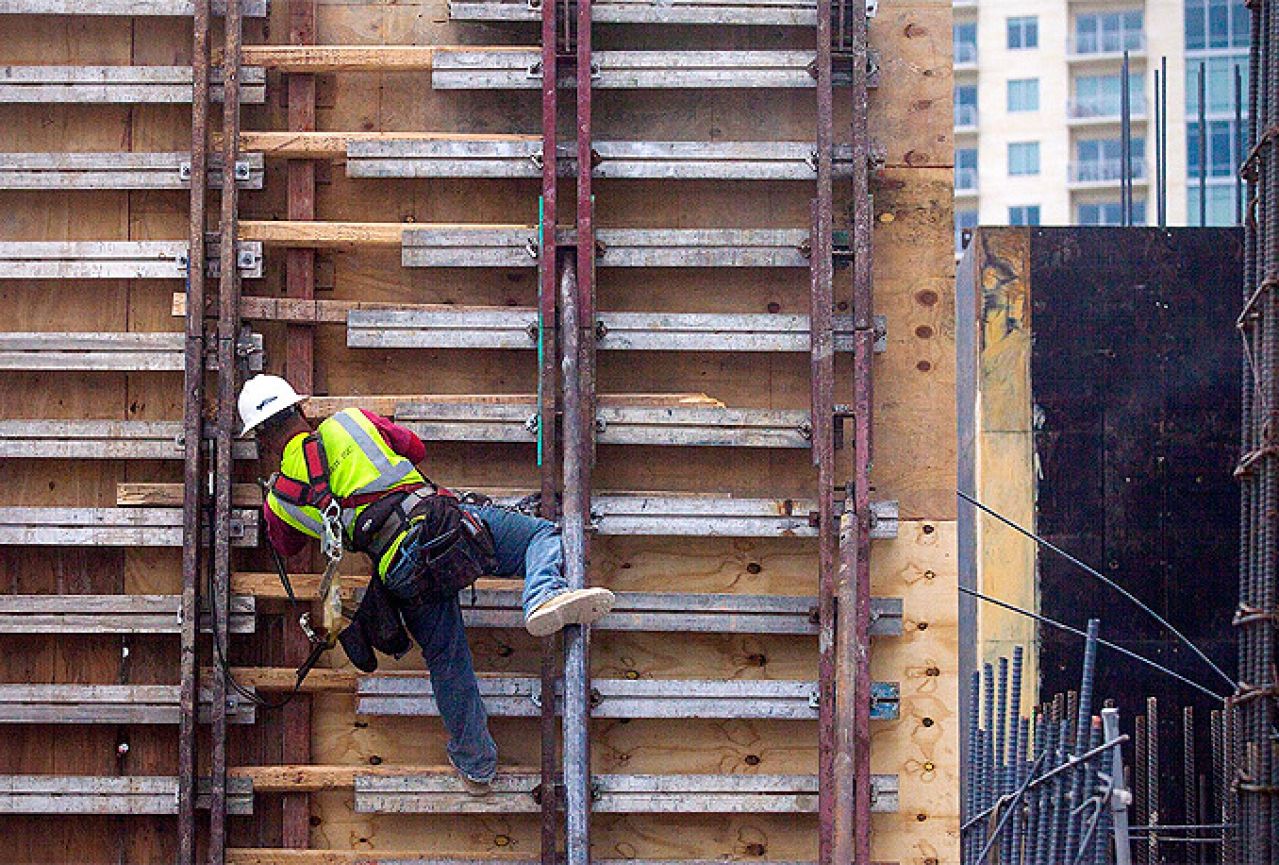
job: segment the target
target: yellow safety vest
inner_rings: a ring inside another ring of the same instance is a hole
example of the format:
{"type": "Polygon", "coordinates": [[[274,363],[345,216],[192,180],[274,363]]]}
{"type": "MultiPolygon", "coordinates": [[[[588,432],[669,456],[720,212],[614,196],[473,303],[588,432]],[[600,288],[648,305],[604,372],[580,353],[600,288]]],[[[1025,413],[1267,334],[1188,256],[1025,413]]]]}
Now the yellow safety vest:
{"type": "MultiPolygon", "coordinates": [[[[411,461],[395,452],[385,441],[377,427],[358,408],[344,410],[321,422],[317,428],[329,466],[329,485],[332,493],[340,502],[347,498],[391,490],[401,486],[427,483],[411,461]]],[[[267,496],[267,506],[288,525],[312,537],[320,538],[323,530],[323,520],[319,510],[311,506],[299,506],[283,500],[271,491],[267,496]]],[[[306,484],[309,479],[302,448],[305,435],[299,434],[288,442],[282,456],[280,474],[306,484]]],[[[345,541],[350,544],[356,518],[371,502],[354,507],[342,506],[341,521],[345,541]]],[[[378,576],[384,576],[408,529],[393,541],[376,566],[378,576]]]]}

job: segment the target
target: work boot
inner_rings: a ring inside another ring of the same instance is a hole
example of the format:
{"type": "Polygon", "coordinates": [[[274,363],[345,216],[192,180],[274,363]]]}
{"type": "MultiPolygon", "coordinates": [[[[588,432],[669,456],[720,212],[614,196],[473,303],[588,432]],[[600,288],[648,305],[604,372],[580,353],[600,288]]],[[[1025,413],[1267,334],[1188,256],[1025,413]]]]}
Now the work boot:
{"type": "MultiPolygon", "coordinates": [[[[467,794],[474,797],[483,797],[491,794],[491,779],[482,781],[472,778],[455,764],[453,766],[467,794]]],[[[452,764],[452,759],[450,756],[450,763],[452,764]]]]}
{"type": "Polygon", "coordinates": [[[534,636],[542,637],[550,635],[571,624],[585,625],[594,622],[611,610],[615,601],[614,593],[604,588],[589,588],[577,590],[569,590],[553,596],[536,607],[526,618],[526,629],[534,636]]]}

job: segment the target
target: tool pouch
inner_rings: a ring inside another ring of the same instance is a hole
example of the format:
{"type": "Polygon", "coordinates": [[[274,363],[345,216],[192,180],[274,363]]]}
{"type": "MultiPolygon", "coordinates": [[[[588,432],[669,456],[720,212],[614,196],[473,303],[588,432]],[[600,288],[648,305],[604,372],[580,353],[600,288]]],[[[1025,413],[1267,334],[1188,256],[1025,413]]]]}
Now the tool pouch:
{"type": "Polygon", "coordinates": [[[451,597],[483,576],[495,572],[497,564],[494,542],[487,528],[479,518],[461,509],[456,498],[448,495],[433,495],[424,500],[413,512],[414,527],[402,543],[402,549],[409,547],[418,564],[415,570],[416,590],[413,594],[417,603],[437,601],[451,597]]]}
{"type": "Polygon", "coordinates": [[[381,579],[375,575],[369,582],[361,602],[349,625],[341,632],[338,639],[351,663],[366,674],[377,670],[378,662],[375,650],[399,658],[409,651],[411,643],[393,598],[381,579]]]}

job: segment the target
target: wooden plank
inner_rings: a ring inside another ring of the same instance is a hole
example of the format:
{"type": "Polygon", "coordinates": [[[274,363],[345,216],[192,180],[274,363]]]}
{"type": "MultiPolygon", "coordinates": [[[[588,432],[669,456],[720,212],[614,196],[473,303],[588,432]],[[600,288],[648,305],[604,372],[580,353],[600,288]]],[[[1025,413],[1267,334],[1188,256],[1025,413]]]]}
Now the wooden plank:
{"type": "MultiPolygon", "coordinates": [[[[71,546],[178,547],[182,545],[182,514],[180,508],[104,508],[64,507],[11,507],[0,509],[0,545],[71,546]]],[[[252,547],[257,545],[258,515],[257,510],[236,510],[232,518],[232,545],[252,547]]]]}
{"type": "MultiPolygon", "coordinates": [[[[148,482],[118,482],[116,486],[116,506],[122,508],[151,507],[180,507],[182,503],[182,488],[180,484],[148,482]]],[[[260,508],[262,504],[262,491],[256,483],[235,483],[232,488],[232,502],[234,507],[251,508],[260,508]]]]}
{"type": "MultiPolygon", "coordinates": [[[[58,420],[0,420],[0,458],[27,458],[93,460],[125,459],[132,460],[174,460],[182,458],[181,423],[173,421],[58,420]]],[[[234,446],[237,459],[256,459],[256,445],[250,440],[238,440],[234,446]]]]}
{"type": "Polygon", "coordinates": [[[295,73],[356,72],[399,72],[431,69],[435,53],[441,46],[395,45],[245,45],[242,50],[242,63],[295,73]]]}
{"type": "MultiPolygon", "coordinates": [[[[5,153],[0,168],[0,189],[175,189],[190,188],[190,154],[179,152],[122,152],[72,153],[36,152],[32,153],[5,153]]],[[[242,189],[262,189],[264,165],[262,154],[246,154],[237,163],[237,185],[242,189]]],[[[210,160],[208,182],[211,188],[220,188],[222,173],[220,160],[210,160]]]]}
{"type": "MultiPolygon", "coordinates": [[[[192,98],[192,71],[190,66],[93,66],[14,65],[0,67],[0,103],[127,104],[189,104],[192,98]]],[[[265,69],[246,66],[241,69],[241,102],[245,104],[261,104],[265,102],[265,69]]],[[[221,101],[223,91],[219,83],[211,87],[211,96],[216,101],[221,101]]],[[[215,69],[214,80],[219,80],[215,69]]]]}

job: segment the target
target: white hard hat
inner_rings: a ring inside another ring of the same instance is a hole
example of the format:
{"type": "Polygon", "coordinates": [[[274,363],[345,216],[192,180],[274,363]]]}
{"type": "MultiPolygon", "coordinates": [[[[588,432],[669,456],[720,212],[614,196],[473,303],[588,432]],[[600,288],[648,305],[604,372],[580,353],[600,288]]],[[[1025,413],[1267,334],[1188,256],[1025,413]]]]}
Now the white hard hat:
{"type": "Polygon", "coordinates": [[[298,394],[285,379],[275,375],[259,374],[246,381],[243,386],[238,399],[238,409],[243,425],[240,435],[245,435],[273,416],[303,401],[305,397],[298,394]]]}

